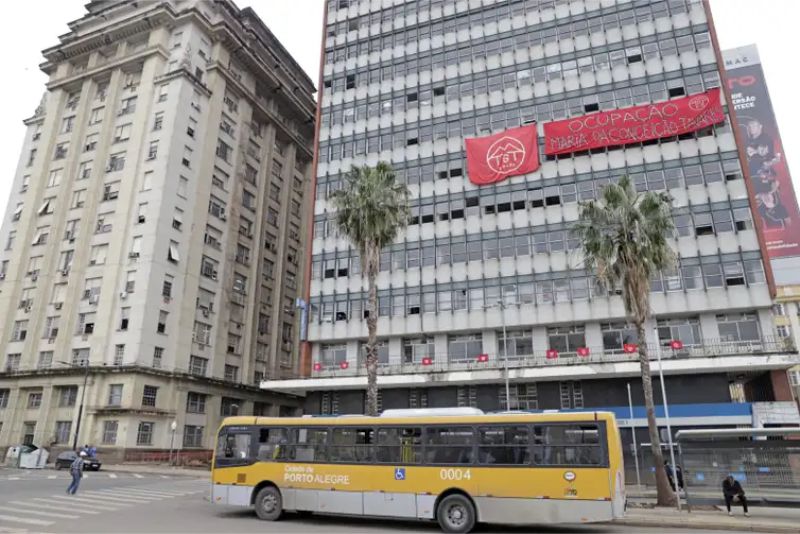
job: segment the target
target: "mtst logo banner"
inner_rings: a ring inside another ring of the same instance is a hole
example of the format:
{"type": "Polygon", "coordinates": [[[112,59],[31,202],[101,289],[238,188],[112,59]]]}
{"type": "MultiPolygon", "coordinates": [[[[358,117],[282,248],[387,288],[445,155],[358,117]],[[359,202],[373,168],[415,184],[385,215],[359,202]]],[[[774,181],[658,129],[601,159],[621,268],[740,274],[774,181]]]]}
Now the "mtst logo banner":
{"type": "Polygon", "coordinates": [[[522,175],[535,171],[539,166],[536,124],[509,129],[494,135],[478,138],[465,139],[466,147],[468,177],[473,184],[480,185],[486,185],[498,182],[512,176],[522,175]]]}

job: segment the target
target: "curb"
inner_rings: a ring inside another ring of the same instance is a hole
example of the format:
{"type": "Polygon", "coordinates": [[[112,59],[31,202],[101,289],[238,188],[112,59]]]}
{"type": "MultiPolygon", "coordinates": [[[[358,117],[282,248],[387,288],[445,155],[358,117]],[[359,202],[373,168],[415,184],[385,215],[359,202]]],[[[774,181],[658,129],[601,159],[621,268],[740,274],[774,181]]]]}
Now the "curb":
{"type": "Polygon", "coordinates": [[[711,522],[694,522],[687,519],[678,520],[667,518],[656,518],[652,519],[638,518],[626,518],[615,520],[611,523],[626,526],[672,528],[684,530],[722,530],[744,532],[777,533],[776,534],[792,533],[793,534],[797,532],[797,527],[788,525],[778,525],[760,522],[737,523],[713,521],[711,522]]]}

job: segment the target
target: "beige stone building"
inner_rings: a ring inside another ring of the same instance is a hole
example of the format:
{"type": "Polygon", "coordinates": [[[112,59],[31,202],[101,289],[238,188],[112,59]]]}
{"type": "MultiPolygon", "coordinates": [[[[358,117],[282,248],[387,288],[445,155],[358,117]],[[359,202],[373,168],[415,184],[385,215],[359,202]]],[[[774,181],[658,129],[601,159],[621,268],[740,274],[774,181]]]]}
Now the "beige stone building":
{"type": "Polygon", "coordinates": [[[252,9],[239,9],[231,2],[183,1],[89,2],[86,15],[72,23],[58,45],[44,51],[43,71],[49,76],[46,95],[30,120],[0,236],[0,361],[0,448],[23,442],[67,447],[75,440],[95,445],[108,456],[134,458],[146,451],[152,458],[171,447],[207,451],[223,415],[294,413],[299,403],[291,397],[264,393],[256,386],[262,379],[294,376],[297,372],[297,291],[303,284],[302,255],[310,193],[314,109],[313,84],[252,9]],[[78,412],[83,398],[84,414],[78,431],[78,412]]]}

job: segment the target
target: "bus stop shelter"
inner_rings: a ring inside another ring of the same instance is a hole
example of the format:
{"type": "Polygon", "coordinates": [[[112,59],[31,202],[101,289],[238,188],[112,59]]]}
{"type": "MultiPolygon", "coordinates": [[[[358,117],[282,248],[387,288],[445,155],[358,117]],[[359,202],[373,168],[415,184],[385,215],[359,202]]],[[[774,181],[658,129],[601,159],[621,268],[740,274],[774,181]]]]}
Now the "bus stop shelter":
{"type": "Polygon", "coordinates": [[[800,427],[784,427],[780,428],[715,429],[681,430],[676,433],[676,443],[678,450],[678,463],[682,467],[686,502],[690,510],[692,502],[699,503],[722,498],[722,482],[729,473],[742,484],[749,500],[758,503],[775,505],[788,504],[800,504],[800,427]]]}

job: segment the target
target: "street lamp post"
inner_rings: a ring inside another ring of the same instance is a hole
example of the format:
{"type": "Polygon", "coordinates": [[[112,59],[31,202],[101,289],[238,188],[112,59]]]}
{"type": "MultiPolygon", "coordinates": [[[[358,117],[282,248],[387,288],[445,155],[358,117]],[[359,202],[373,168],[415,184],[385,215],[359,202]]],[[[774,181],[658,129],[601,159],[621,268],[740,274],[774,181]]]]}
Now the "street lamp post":
{"type": "MultiPolygon", "coordinates": [[[[674,482],[678,512],[681,510],[679,483],[677,476],[677,467],[675,461],[674,449],[673,445],[668,404],[666,393],[661,355],[661,346],[659,340],[658,328],[655,327],[656,354],[658,362],[659,374],[667,433],[667,438],[670,455],[672,477],[674,482]]],[[[657,470],[661,466],[656,466],[657,470]]]]}
{"type": "Polygon", "coordinates": [[[629,404],[629,408],[630,424],[632,436],[633,454],[634,458],[637,483],[637,487],[641,486],[640,474],[638,456],[636,438],[635,434],[634,415],[630,383],[627,383],[627,389],[629,404]]]}
{"type": "Polygon", "coordinates": [[[170,465],[173,465],[173,458],[174,444],[175,434],[177,427],[177,422],[173,420],[170,425],[171,431],[171,439],[170,450],[169,461],[170,465]]]}
{"type": "Polygon", "coordinates": [[[506,409],[511,411],[510,392],[510,383],[507,353],[508,353],[507,341],[507,333],[505,312],[506,306],[505,302],[501,299],[498,299],[495,305],[491,305],[485,306],[486,309],[495,307],[496,306],[500,308],[501,312],[503,343],[504,346],[503,351],[503,357],[504,377],[505,389],[506,409]]]}
{"type": "MultiPolygon", "coordinates": [[[[86,389],[87,387],[89,372],[89,362],[87,358],[82,364],[84,368],[84,374],[82,391],[75,431],[72,446],[73,450],[77,450],[79,434],[82,421],[86,389]]],[[[58,362],[60,363],[68,365],[72,367],[74,364],[66,362],[58,362]]]]}

